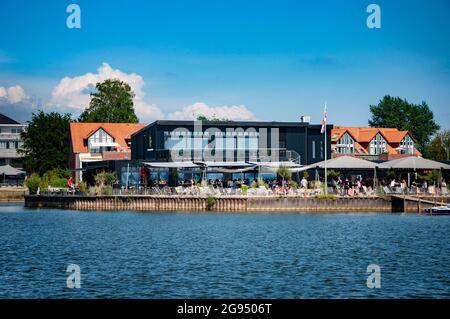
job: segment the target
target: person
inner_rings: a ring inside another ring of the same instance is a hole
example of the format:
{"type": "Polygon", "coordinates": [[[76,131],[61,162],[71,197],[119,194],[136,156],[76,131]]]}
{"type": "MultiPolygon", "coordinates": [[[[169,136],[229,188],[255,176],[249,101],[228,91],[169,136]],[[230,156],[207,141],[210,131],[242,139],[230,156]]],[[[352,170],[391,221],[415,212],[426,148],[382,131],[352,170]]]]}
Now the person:
{"type": "Polygon", "coordinates": [[[395,189],[396,184],[395,179],[392,179],[390,183],[390,190],[392,191],[396,190],[395,189]]]}
{"type": "Polygon", "coordinates": [[[301,181],[301,188],[307,189],[307,185],[308,183],[305,177],[303,177],[301,181]]]}
{"type": "Polygon", "coordinates": [[[70,176],[67,183],[68,185],[69,191],[73,191],[74,189],[74,185],[72,176],[70,176]]]}

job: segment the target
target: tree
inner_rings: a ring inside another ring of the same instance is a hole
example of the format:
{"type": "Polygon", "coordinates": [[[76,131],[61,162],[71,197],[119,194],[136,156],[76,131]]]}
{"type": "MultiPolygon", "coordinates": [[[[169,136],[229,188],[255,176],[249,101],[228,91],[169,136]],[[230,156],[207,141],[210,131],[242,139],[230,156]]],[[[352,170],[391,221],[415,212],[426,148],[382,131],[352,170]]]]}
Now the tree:
{"type": "Polygon", "coordinates": [[[422,153],[430,140],[430,137],[440,129],[439,125],[434,121],[433,114],[426,102],[422,102],[421,104],[412,104],[399,97],[392,97],[387,95],[376,105],[370,105],[371,118],[369,121],[369,126],[374,127],[392,127],[401,130],[409,130],[417,141],[417,147],[422,153]]]}
{"type": "Polygon", "coordinates": [[[427,147],[425,153],[426,157],[431,159],[440,161],[441,160],[450,160],[450,130],[443,130],[437,134],[427,147]]]}
{"type": "Polygon", "coordinates": [[[91,93],[91,100],[88,108],[83,111],[79,118],[79,122],[96,122],[119,123],[137,123],[138,119],[135,113],[133,103],[134,94],[130,86],[126,83],[117,79],[108,79],[95,85],[97,92],[91,93]]]}
{"type": "Polygon", "coordinates": [[[71,114],[60,114],[55,112],[45,113],[41,110],[36,113],[33,113],[31,121],[28,121],[28,128],[21,133],[21,138],[23,142],[22,147],[18,150],[20,155],[24,158],[24,164],[26,169],[30,172],[35,172],[41,175],[50,170],[57,168],[64,169],[68,169],[68,158],[69,148],[68,144],[69,136],[69,123],[71,119],[71,114]]]}
{"type": "Polygon", "coordinates": [[[213,122],[217,123],[224,122],[229,122],[230,120],[226,118],[218,119],[220,118],[215,117],[209,118],[204,115],[200,115],[202,114],[198,115],[196,119],[197,121],[208,122],[213,122]]]}

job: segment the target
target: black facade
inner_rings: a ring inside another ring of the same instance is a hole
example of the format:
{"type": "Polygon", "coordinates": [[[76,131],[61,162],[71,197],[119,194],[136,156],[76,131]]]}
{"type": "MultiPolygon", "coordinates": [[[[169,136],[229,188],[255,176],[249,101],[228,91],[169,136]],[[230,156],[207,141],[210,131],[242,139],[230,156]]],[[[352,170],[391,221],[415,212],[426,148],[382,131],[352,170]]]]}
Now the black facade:
{"type": "MultiPolygon", "coordinates": [[[[151,124],[132,135],[131,151],[133,160],[142,160],[154,162],[168,162],[184,160],[198,161],[207,160],[204,155],[206,150],[207,154],[212,154],[216,157],[222,155],[224,161],[271,161],[276,151],[279,161],[291,160],[303,165],[308,165],[325,159],[324,136],[321,132],[321,125],[316,125],[300,122],[236,122],[232,121],[226,122],[208,122],[160,120],[151,124]]],[[[327,141],[326,146],[327,158],[331,158],[331,148],[330,137],[332,125],[327,125],[327,141]]]]}

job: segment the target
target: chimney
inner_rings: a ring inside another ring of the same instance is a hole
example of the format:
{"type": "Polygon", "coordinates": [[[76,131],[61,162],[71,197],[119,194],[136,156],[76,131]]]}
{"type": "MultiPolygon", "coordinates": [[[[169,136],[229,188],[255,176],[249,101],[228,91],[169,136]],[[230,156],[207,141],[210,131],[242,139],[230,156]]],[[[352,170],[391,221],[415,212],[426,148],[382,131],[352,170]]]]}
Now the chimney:
{"type": "Polygon", "coordinates": [[[303,123],[310,123],[311,119],[311,117],[309,116],[301,116],[300,118],[300,122],[303,123]]]}

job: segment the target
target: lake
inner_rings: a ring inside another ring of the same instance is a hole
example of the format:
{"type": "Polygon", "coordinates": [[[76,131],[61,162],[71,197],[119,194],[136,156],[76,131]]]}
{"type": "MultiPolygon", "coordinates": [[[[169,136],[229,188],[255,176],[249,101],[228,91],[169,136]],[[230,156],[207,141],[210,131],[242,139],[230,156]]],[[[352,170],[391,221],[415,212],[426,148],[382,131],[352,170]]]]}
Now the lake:
{"type": "Polygon", "coordinates": [[[450,298],[450,217],[409,214],[366,213],[177,213],[69,211],[42,209],[31,210],[23,208],[21,204],[0,204],[0,298],[367,298],[450,298]],[[68,264],[79,265],[81,273],[81,288],[68,289],[67,284],[68,264]],[[367,288],[367,266],[374,263],[380,267],[381,288],[367,288]]]}

